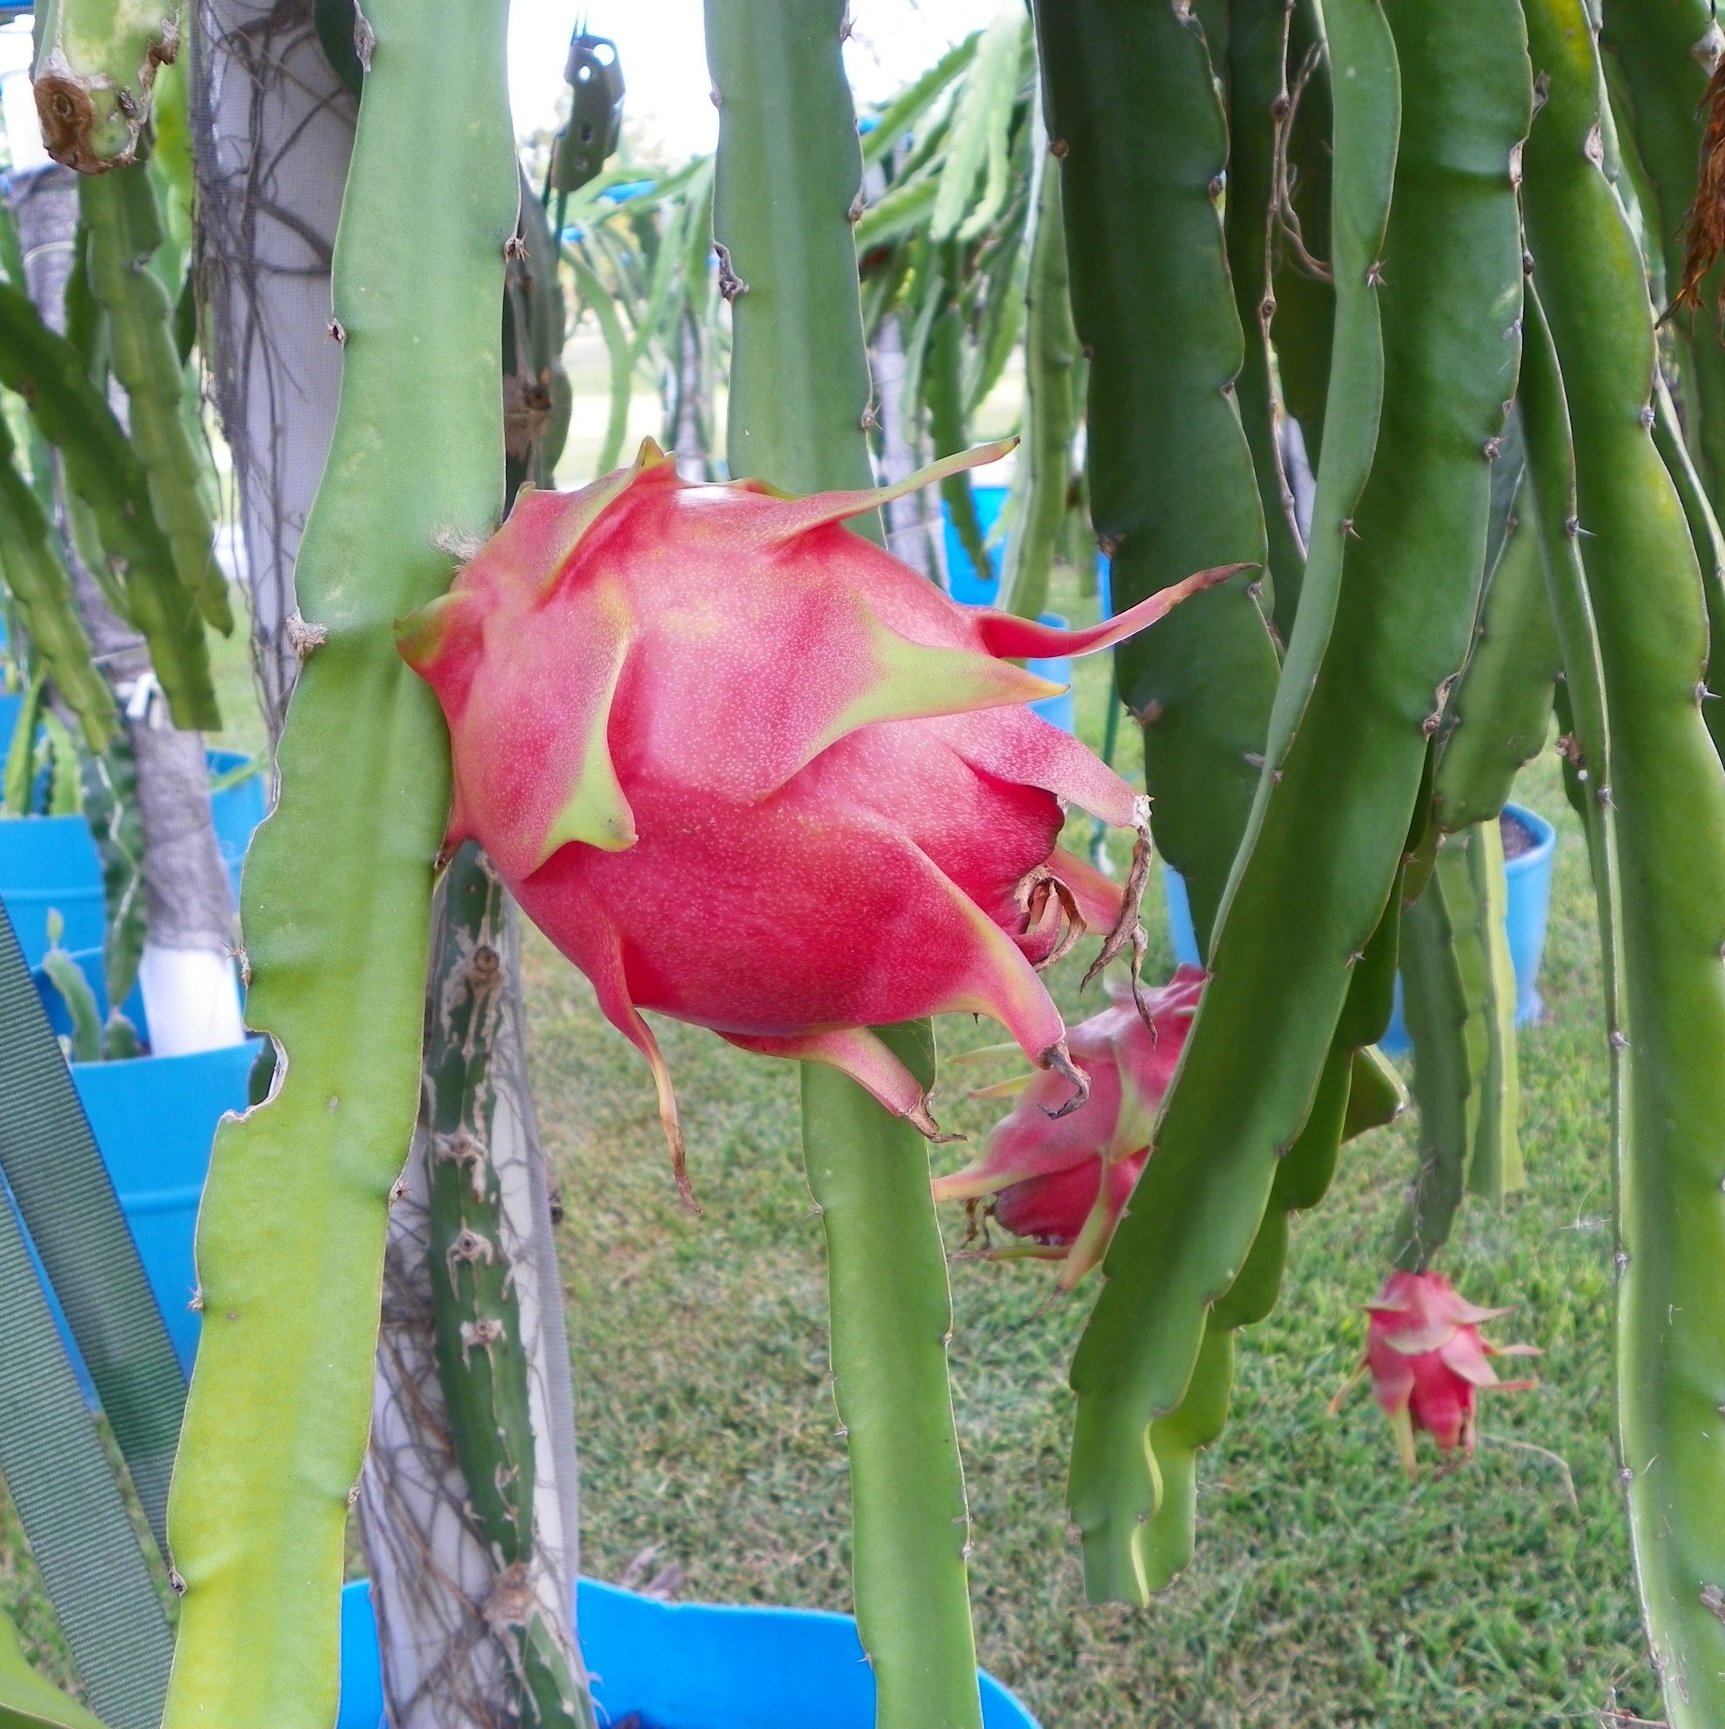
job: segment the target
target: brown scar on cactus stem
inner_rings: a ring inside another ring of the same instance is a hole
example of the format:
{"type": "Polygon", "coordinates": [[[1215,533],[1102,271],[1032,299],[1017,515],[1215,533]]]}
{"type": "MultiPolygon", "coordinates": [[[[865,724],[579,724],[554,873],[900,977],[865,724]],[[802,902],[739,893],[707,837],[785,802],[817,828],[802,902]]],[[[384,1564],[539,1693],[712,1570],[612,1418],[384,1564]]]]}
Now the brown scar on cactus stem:
{"type": "MultiPolygon", "coordinates": [[[[57,47],[39,65],[31,80],[44,146],[53,159],[83,174],[103,173],[136,161],[144,104],[123,84],[117,85],[105,76],[87,76],[75,72],[57,47]],[[91,91],[112,91],[115,106],[126,123],[129,141],[125,149],[108,157],[93,150],[90,138],[97,124],[91,91]]],[[[176,61],[180,38],[178,23],[172,17],[162,20],[160,39],[149,43],[136,77],[140,89],[147,98],[159,67],[176,61]]]]}
{"type": "Polygon", "coordinates": [[[377,39],[374,28],[366,17],[362,7],[356,3],[354,10],[354,42],[356,55],[363,71],[370,72],[377,39]]]}
{"type": "Polygon", "coordinates": [[[714,250],[719,266],[718,284],[722,296],[728,303],[749,291],[749,284],[741,278],[734,269],[728,247],[722,243],[714,241],[714,250]]]}
{"type": "Polygon", "coordinates": [[[286,616],[283,628],[290,648],[299,662],[303,665],[316,649],[327,641],[329,634],[328,627],[308,622],[296,608],[286,616]]]}
{"type": "Polygon", "coordinates": [[[527,255],[527,248],[524,238],[518,233],[514,233],[506,240],[504,246],[504,258],[514,261],[525,259],[527,255]]]}

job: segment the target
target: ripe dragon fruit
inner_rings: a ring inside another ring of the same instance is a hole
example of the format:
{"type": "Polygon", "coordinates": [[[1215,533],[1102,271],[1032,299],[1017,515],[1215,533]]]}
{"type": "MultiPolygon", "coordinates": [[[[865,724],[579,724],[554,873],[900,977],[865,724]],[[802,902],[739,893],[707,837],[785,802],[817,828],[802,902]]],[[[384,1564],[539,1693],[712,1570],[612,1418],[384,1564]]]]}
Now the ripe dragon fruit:
{"type": "Polygon", "coordinates": [[[448,593],[398,624],[400,653],[437,693],[450,726],[456,795],[445,847],[477,839],[527,914],[592,982],[602,1012],[647,1058],[679,1185],[689,1194],[671,1079],[643,1008],[707,1027],[746,1051],[833,1064],[932,1137],[936,1131],[921,1086],[869,1027],[949,1011],[984,1012],[1001,1022],[1032,1060],[1066,1078],[1069,1109],[1085,1096],[1059,1013],[1036,974],[1092,924],[1109,932],[1095,966],[1144,943],[1136,908],[1148,862],[1148,802],[1084,748],[1022,705],[1057,690],[1010,658],[1096,651],[1150,625],[1186,596],[1242,567],[1200,572],[1095,628],[1070,632],[956,604],[918,574],[842,525],[888,499],[1005,452],[1002,444],[950,459],[891,489],[789,498],[758,482],[688,485],[650,441],[635,463],[574,494],[524,491],[500,532],[461,570],[448,593]],[[1065,799],[1138,837],[1127,893],[1057,846],[1065,799]]]}
{"type": "MultiPolygon", "coordinates": [[[[1538,1385],[1534,1379],[1500,1382],[1490,1362],[1491,1357],[1538,1355],[1537,1347],[1522,1345],[1496,1346],[1481,1338],[1478,1327],[1511,1311],[1474,1306],[1459,1295],[1447,1277],[1437,1273],[1397,1271],[1390,1274],[1377,1301],[1368,1306],[1369,1322],[1365,1359],[1360,1373],[1370,1373],[1375,1398],[1391,1422],[1401,1461],[1410,1478],[1418,1474],[1413,1433],[1420,1429],[1432,1434],[1440,1451],[1474,1454],[1476,1400],[1479,1389],[1526,1390],[1538,1385]]],[[[1333,1411],[1349,1388],[1344,1388],[1332,1405],[1333,1411]]]]}
{"type": "MultiPolygon", "coordinates": [[[[1068,1289],[1100,1260],[1147,1158],[1155,1120],[1178,1063],[1207,976],[1199,967],[1181,966],[1166,986],[1142,993],[1150,1012],[1147,1020],[1132,1001],[1121,1000],[1071,1029],[1068,1042],[1072,1060],[1089,1074],[1091,1094],[1082,1107],[1057,1117],[1059,1079],[1043,1072],[1006,1088],[1023,1091],[1014,1109],[990,1134],[980,1160],[962,1170],[934,1180],[936,1199],[972,1201],[990,1196],[993,1221],[1030,1244],[993,1253],[1000,1257],[1025,1255],[1062,1260],[1059,1284],[1068,1289]]],[[[985,1097],[1008,1089],[986,1089],[985,1097]]]]}

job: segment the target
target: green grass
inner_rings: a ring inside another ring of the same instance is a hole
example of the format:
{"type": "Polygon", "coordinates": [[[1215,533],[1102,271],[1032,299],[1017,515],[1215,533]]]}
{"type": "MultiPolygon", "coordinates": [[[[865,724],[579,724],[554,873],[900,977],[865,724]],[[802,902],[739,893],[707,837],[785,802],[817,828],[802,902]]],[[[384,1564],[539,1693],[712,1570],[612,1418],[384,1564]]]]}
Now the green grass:
{"type": "MultiPolygon", "coordinates": [[[[1141,1729],[1142,1725],[1530,1726],[1589,1720],[1608,1707],[1658,1717],[1636,1614],[1612,1448],[1608,1106],[1591,893],[1581,839],[1548,758],[1529,770],[1520,796],[1557,821],[1562,836],[1544,978],[1547,1019],[1521,1037],[1529,1192],[1501,1214],[1470,1205],[1442,1264],[1475,1301],[1517,1305],[1495,1332],[1544,1347],[1540,1390],[1485,1399],[1481,1452],[1470,1467],[1403,1480],[1386,1426],[1363,1388],[1333,1421],[1324,1407],[1355,1365],[1414,1148],[1404,1124],[1350,1146],[1328,1204],[1297,1223],[1287,1287],[1276,1315],[1244,1336],[1233,1422],[1201,1470],[1199,1558],[1147,1612],[1086,1608],[1062,1502],[1071,1405],[1063,1374],[1090,1298],[1051,1303],[1045,1268],[956,1262],[953,1373],[975,1525],[974,1592],[982,1659],[1054,1729],[1141,1729]]],[[[600,1020],[584,982],[536,938],[527,957],[536,1095],[567,1205],[561,1235],[576,1359],[583,1466],[585,1569],[614,1578],[645,1548],[683,1569],[690,1598],[848,1606],[845,1460],[827,1380],[821,1236],[798,1160],[795,1076],[787,1066],[741,1056],[703,1032],[661,1023],[706,1217],[685,1215],[673,1193],[644,1065],[600,1020]]],[[[1080,682],[1081,730],[1099,743],[1105,667],[1087,662],[1080,682]]],[[[951,1097],[936,1107],[944,1126],[979,1135],[989,1108],[951,1097]]],[[[996,1030],[955,1023],[942,1031],[949,1050],[998,1039],[996,1030]]],[[[1056,993],[1079,1014],[1076,960],[1061,969],[1056,993]]],[[[1169,964],[1156,882],[1146,919],[1169,964]]]]}
{"type": "MultiPolygon", "coordinates": [[[[1607,1092],[1591,894],[1581,840],[1548,757],[1529,770],[1520,796],[1557,821],[1561,839],[1544,978],[1547,1019],[1521,1036],[1529,1193],[1500,1214],[1470,1204],[1443,1264],[1475,1301],[1518,1305],[1496,1333],[1543,1346],[1540,1390],[1486,1399],[1480,1456],[1468,1467],[1403,1481],[1386,1426],[1362,1389],[1333,1421],[1324,1406],[1355,1365],[1414,1146],[1402,1124],[1350,1146],[1328,1204],[1297,1224],[1286,1291],[1276,1315],[1244,1336],[1233,1422],[1201,1469],[1199,1555],[1191,1570],[1147,1612],[1086,1608],[1062,1500],[1071,1404],[1063,1376],[1090,1294],[1052,1303],[1046,1268],[956,1261],[953,1371],[975,1523],[974,1594],[983,1659],[1054,1729],[1277,1728],[1298,1723],[1409,1729],[1592,1723],[1608,1708],[1657,1719],[1657,1694],[1639,1633],[1613,1459],[1607,1092]]],[[[688,1598],[848,1607],[847,1477],[828,1381],[821,1234],[799,1164],[795,1075],[789,1065],[744,1057],[705,1032],[661,1022],[706,1217],[684,1213],[673,1190],[645,1065],[600,1019],[586,983],[535,936],[526,958],[536,1096],[566,1205],[560,1240],[570,1304],[583,1458],[585,1570],[614,1579],[645,1549],[683,1570],[688,1598]]],[[[0,1598],[47,1667],[64,1676],[62,1652],[9,1512],[0,1516],[0,1598]]],[[[231,743],[257,744],[244,704],[244,650],[218,655],[231,743]]],[[[1080,668],[1080,730],[1099,743],[1107,668],[1097,660],[1080,668]]],[[[942,1125],[979,1136],[991,1108],[952,1096],[939,1101],[942,1125]]],[[[1073,961],[1054,981],[1068,1014],[1091,1012],[1073,961]]],[[[959,1022],[942,1029],[948,1050],[997,1040],[996,1029],[959,1022]]],[[[1159,880],[1145,910],[1165,970],[1159,880]]]]}

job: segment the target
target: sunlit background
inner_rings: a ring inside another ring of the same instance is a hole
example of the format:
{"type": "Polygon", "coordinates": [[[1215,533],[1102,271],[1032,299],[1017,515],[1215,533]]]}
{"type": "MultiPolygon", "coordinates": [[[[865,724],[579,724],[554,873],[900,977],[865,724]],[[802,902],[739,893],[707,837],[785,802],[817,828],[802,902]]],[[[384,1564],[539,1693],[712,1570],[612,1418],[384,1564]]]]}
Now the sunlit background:
{"type": "MultiPolygon", "coordinates": [[[[578,20],[616,43],[627,84],[625,146],[633,158],[651,166],[674,166],[715,146],[718,119],[710,98],[700,0],[516,0],[510,9],[509,70],[517,133],[524,141],[554,129],[567,111],[567,87],[562,79],[568,42],[578,20]]],[[[859,105],[880,100],[933,64],[946,49],[1013,0],[856,0],[845,61],[859,105]]],[[[24,167],[42,159],[27,83],[30,31],[28,19],[0,28],[0,76],[13,163],[24,167]]]]}

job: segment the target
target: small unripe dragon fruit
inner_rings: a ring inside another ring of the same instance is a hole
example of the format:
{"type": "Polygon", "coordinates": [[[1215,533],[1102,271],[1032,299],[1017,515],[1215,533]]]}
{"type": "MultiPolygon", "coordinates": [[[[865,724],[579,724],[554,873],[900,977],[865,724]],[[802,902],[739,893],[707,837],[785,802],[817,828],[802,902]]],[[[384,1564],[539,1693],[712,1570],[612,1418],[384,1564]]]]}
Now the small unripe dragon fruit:
{"type": "MultiPolygon", "coordinates": [[[[1410,1478],[1417,1474],[1414,1432],[1430,1432],[1441,1452],[1461,1451],[1470,1458],[1475,1449],[1475,1408],[1479,1389],[1526,1390],[1538,1384],[1534,1379],[1500,1382],[1490,1361],[1491,1357],[1538,1355],[1537,1347],[1522,1345],[1497,1346],[1483,1339],[1478,1325],[1507,1315],[1510,1310],[1481,1308],[1462,1298],[1444,1274],[1397,1271],[1390,1274],[1377,1301],[1368,1306],[1369,1323],[1365,1360],[1359,1373],[1369,1373],[1376,1400],[1390,1420],[1402,1464],[1410,1478]]],[[[1345,1387],[1331,1406],[1334,1411],[1349,1389],[1345,1387]]]]}
{"type": "Polygon", "coordinates": [[[934,1180],[936,1199],[972,1201],[990,1196],[992,1220],[1029,1245],[993,1252],[999,1256],[1027,1255],[1062,1260],[1059,1284],[1067,1289],[1100,1261],[1149,1153],[1155,1120],[1178,1063],[1207,976],[1199,967],[1181,966],[1166,986],[1142,993],[1149,1017],[1124,999],[1070,1029],[1070,1056],[1089,1076],[1091,1093],[1082,1107],[1058,1116],[1060,1080],[1046,1071],[1028,1079],[1012,1112],[990,1133],[980,1160],[962,1170],[934,1180]]]}
{"type": "Polygon", "coordinates": [[[1187,595],[1241,567],[1199,573],[1095,628],[1069,632],[957,603],[843,523],[908,490],[1003,453],[1000,445],[946,461],[892,489],[788,498],[757,482],[690,485],[650,442],[635,463],[574,494],[524,491],[500,532],[462,570],[448,593],[399,624],[401,654],[436,692],[450,725],[456,794],[446,845],[477,839],[527,914],[590,979],[602,1011],[650,1062],[679,1182],[688,1193],[671,1079],[642,1009],[705,1026],[747,1051],[833,1064],[931,1136],[935,1130],[921,1086],[869,1027],[955,1010],[997,1018],[1034,1062],[1065,1077],[1068,1108],[1084,1097],[1060,1015],[1036,974],[1091,925],[1107,932],[1097,964],[1144,945],[1136,907],[1148,861],[1147,801],[1084,748],[1023,705],[1057,690],[1013,659],[1098,650],[1149,625],[1187,595]],[[1065,800],[1139,837],[1127,893],[1056,846],[1065,800]]]}

